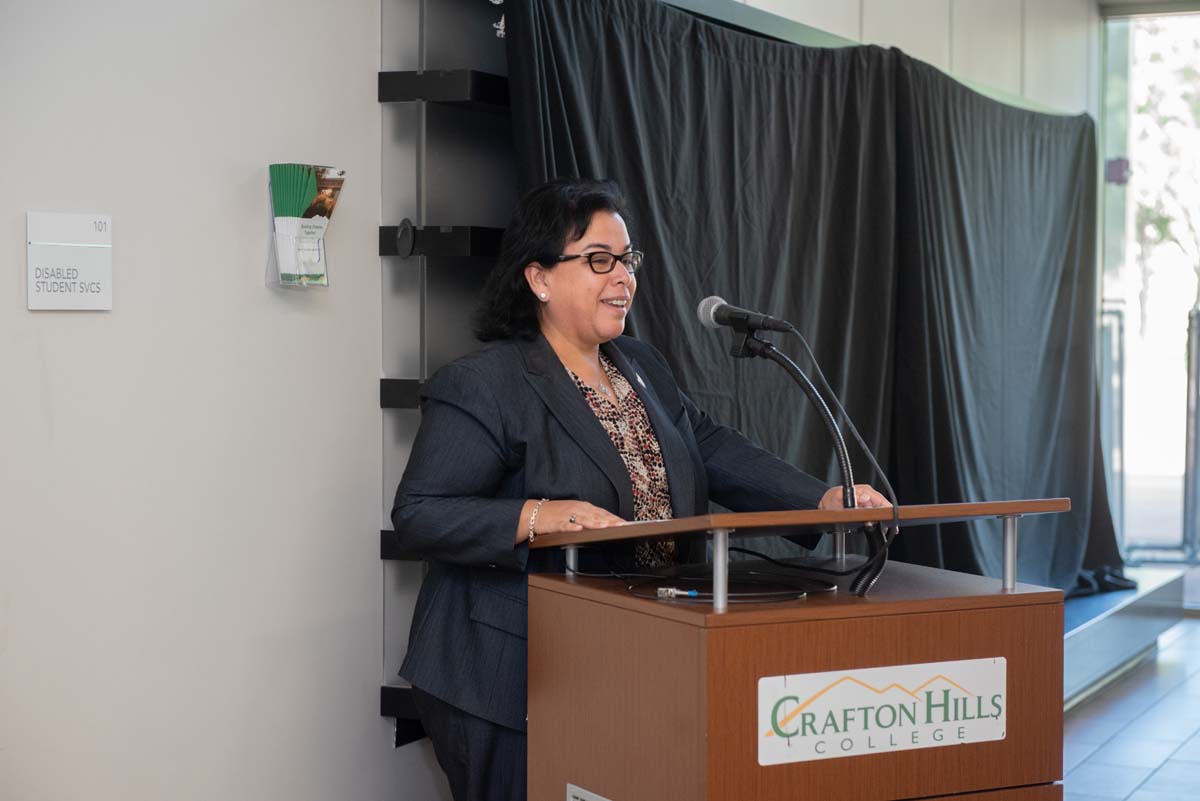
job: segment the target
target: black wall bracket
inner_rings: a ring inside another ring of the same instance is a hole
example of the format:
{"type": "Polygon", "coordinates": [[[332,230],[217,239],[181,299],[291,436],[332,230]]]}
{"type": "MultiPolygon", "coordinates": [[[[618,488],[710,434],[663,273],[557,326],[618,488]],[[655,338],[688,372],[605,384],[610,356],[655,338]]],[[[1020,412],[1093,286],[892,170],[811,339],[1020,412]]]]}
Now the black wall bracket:
{"type": "Polygon", "coordinates": [[[385,378],[380,380],[380,409],[418,409],[420,405],[420,393],[422,382],[417,379],[393,379],[385,378]]]}
{"type": "Polygon", "coordinates": [[[394,718],[396,724],[394,744],[396,748],[421,739],[426,736],[418,717],[415,705],[412,700],[412,688],[390,685],[385,685],[380,688],[380,716],[394,718]]]}
{"type": "Polygon", "coordinates": [[[409,219],[404,219],[398,226],[379,226],[379,255],[405,257],[414,256],[495,257],[499,251],[503,229],[472,226],[415,226],[409,219]]]}
{"type": "Polygon", "coordinates": [[[507,112],[509,105],[509,91],[507,78],[478,70],[460,69],[439,71],[400,71],[380,72],[378,80],[378,102],[401,102],[424,101],[461,105],[477,109],[496,112],[507,112]]]}
{"type": "Polygon", "coordinates": [[[401,543],[399,537],[395,531],[385,529],[380,531],[380,560],[395,561],[422,561],[423,557],[417,553],[406,550],[401,543]]]}

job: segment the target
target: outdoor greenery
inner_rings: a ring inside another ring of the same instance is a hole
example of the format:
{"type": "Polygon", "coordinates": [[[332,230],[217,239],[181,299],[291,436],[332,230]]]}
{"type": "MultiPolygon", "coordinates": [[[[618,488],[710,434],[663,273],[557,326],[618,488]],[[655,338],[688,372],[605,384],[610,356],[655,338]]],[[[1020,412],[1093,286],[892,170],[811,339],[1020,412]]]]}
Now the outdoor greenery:
{"type": "Polygon", "coordinates": [[[1146,300],[1155,267],[1154,254],[1164,248],[1178,248],[1197,275],[1197,293],[1194,305],[1200,308],[1200,71],[1197,67],[1200,50],[1200,16],[1137,19],[1131,26],[1129,99],[1131,106],[1129,137],[1131,169],[1130,191],[1134,205],[1133,233],[1137,246],[1137,262],[1141,276],[1142,327],[1146,318],[1146,300]]]}

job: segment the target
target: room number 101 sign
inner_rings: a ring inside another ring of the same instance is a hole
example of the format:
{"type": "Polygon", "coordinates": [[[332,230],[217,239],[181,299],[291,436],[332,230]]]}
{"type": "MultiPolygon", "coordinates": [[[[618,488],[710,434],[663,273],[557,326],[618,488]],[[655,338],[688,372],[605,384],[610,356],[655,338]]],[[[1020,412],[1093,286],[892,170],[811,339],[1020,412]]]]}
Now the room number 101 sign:
{"type": "Polygon", "coordinates": [[[27,212],[28,310],[112,310],[112,221],[109,215],[41,212],[27,212]]]}

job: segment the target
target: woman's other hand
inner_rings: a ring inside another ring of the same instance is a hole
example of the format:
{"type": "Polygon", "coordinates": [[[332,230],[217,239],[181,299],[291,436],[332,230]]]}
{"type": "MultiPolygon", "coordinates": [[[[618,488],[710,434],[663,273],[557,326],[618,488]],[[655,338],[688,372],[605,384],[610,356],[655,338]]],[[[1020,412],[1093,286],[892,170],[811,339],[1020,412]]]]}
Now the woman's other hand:
{"type": "MultiPolygon", "coordinates": [[[[890,501],[871,486],[866,484],[855,484],[856,503],[859,508],[873,508],[892,507],[890,501]]],[[[840,485],[831,488],[825,492],[818,506],[819,510],[839,510],[844,508],[843,501],[843,489],[840,485]]]]}
{"type": "MultiPolygon", "coordinates": [[[[573,500],[543,501],[537,516],[534,528],[535,535],[580,531],[584,529],[595,529],[608,527],[625,523],[623,519],[599,507],[583,501],[573,500]]],[[[528,538],[528,520],[537,501],[530,500],[526,502],[521,517],[525,524],[518,534],[518,543],[528,538]]]]}
{"type": "Polygon", "coordinates": [[[564,500],[562,501],[548,501],[543,505],[535,527],[535,534],[540,534],[575,531],[590,529],[603,528],[624,523],[624,520],[604,509],[583,501],[564,500]]]}

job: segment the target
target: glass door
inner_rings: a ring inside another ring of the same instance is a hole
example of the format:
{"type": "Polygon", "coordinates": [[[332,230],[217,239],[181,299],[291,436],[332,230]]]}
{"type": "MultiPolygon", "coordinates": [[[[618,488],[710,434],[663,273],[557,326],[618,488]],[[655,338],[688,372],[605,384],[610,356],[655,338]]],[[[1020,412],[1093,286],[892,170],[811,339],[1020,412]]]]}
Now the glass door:
{"type": "Polygon", "coordinates": [[[1126,557],[1132,561],[1194,561],[1200,514],[1196,501],[1200,478],[1200,454],[1195,446],[1196,387],[1200,358],[1200,73],[1200,14],[1109,19],[1105,24],[1105,85],[1101,149],[1104,158],[1103,225],[1103,262],[1100,339],[1103,440],[1114,517],[1126,557]]]}

